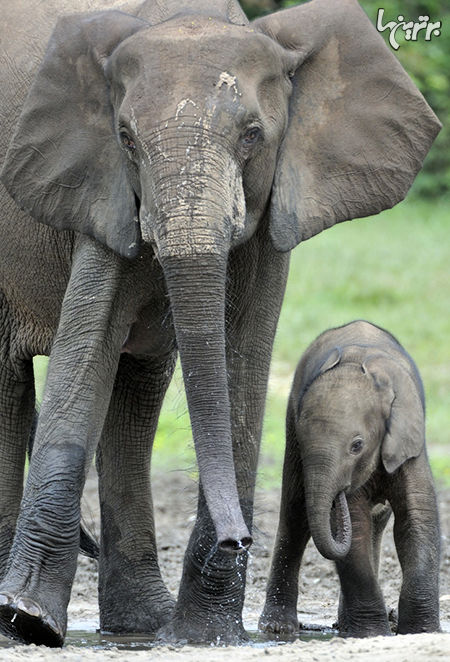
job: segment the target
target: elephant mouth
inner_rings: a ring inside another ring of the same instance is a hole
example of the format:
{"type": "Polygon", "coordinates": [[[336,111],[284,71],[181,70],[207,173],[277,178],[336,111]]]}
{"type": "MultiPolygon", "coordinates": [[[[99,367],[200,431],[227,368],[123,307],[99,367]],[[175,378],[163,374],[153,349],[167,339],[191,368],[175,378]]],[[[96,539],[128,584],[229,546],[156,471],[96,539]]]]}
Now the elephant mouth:
{"type": "Polygon", "coordinates": [[[330,515],[331,521],[331,527],[332,535],[340,556],[345,556],[348,552],[351,545],[352,533],[351,520],[346,497],[344,491],[340,491],[333,501],[330,515]]]}

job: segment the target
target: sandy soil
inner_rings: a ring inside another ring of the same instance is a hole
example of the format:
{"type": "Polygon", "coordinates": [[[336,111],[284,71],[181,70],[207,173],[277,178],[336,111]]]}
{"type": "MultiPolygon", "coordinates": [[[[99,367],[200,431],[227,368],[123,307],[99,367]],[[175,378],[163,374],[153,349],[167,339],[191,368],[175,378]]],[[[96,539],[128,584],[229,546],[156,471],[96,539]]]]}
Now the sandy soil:
{"type": "MultiPolygon", "coordinates": [[[[267,655],[272,659],[328,662],[391,661],[408,662],[450,659],[450,560],[448,543],[450,536],[450,490],[439,491],[442,529],[442,566],[440,599],[443,634],[369,638],[365,640],[333,638],[279,644],[261,641],[233,650],[233,656],[239,660],[255,660],[267,655]]],[[[148,640],[136,640],[129,642],[106,640],[95,632],[98,622],[96,562],[80,556],[69,611],[69,630],[66,645],[62,650],[53,650],[42,647],[18,645],[0,638],[0,659],[6,662],[20,660],[36,661],[59,659],[73,662],[109,659],[119,662],[152,658],[162,662],[188,661],[209,662],[229,660],[230,648],[158,646],[149,650],[148,640]]],[[[161,569],[170,590],[176,595],[181,572],[182,558],[194,517],[196,498],[196,484],[183,472],[161,472],[153,479],[161,569]]],[[[256,507],[256,520],[255,542],[251,551],[244,621],[248,630],[254,631],[264,602],[264,592],[278,516],[279,490],[263,491],[259,490],[256,507]]],[[[305,555],[300,582],[299,618],[301,622],[331,626],[336,616],[338,593],[338,584],[333,564],[322,558],[310,542],[305,555]]],[[[387,605],[396,607],[401,577],[392,539],[390,524],[383,539],[381,581],[387,605]]],[[[96,498],[96,480],[93,474],[88,480],[84,500],[84,509],[87,522],[98,528],[98,506],[96,498]]]]}

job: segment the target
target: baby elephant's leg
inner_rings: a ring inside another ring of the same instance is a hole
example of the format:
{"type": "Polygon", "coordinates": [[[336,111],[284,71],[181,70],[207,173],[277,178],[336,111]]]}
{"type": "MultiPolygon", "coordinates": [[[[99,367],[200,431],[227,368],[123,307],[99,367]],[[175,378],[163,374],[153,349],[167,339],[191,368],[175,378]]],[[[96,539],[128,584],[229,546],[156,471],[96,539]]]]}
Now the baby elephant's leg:
{"type": "Polygon", "coordinates": [[[338,624],[341,633],[347,636],[358,637],[382,635],[389,635],[390,631],[384,601],[377,579],[377,572],[380,541],[383,527],[374,526],[371,504],[364,495],[360,494],[349,498],[349,507],[352,523],[352,544],[349,552],[345,559],[336,563],[341,585],[338,624]]]}
{"type": "Polygon", "coordinates": [[[378,577],[380,558],[381,543],[384,531],[387,524],[392,513],[392,509],[389,504],[377,504],[372,510],[372,533],[373,555],[373,566],[376,578],[378,577]]]}
{"type": "Polygon", "coordinates": [[[403,580],[398,609],[398,633],[402,634],[439,631],[439,575],[440,537],[437,504],[430,468],[424,452],[418,457],[407,461],[401,467],[391,486],[392,494],[390,498],[395,517],[394,534],[397,551],[403,574],[403,580]]]}
{"type": "MultiPolygon", "coordinates": [[[[385,504],[377,504],[372,511],[372,521],[373,527],[372,531],[373,547],[373,564],[375,576],[378,577],[380,563],[381,545],[383,534],[387,524],[392,514],[392,507],[387,503],[385,504]]],[[[388,619],[390,624],[391,632],[396,632],[398,620],[398,613],[396,608],[392,607],[387,607],[387,611],[388,619]]]]}
{"type": "Polygon", "coordinates": [[[266,632],[288,634],[292,634],[298,631],[299,625],[297,616],[298,576],[302,556],[310,535],[306,514],[301,461],[294,429],[288,418],[287,429],[287,442],[283,473],[282,493],[279,524],[267,589],[265,605],[259,621],[259,629],[266,632]]]}

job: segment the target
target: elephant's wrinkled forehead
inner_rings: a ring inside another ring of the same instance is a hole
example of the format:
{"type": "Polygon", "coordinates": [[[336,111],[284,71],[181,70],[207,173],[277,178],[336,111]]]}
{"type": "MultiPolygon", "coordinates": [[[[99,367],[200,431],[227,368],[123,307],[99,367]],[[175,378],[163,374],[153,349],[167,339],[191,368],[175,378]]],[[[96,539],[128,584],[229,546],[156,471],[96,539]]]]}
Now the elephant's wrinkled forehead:
{"type": "Polygon", "coordinates": [[[356,422],[367,422],[379,408],[379,395],[372,379],[370,379],[363,373],[359,364],[345,363],[318,376],[307,390],[302,402],[302,416],[309,421],[309,424],[321,426],[326,420],[333,421],[337,427],[341,429],[346,426],[352,427],[356,422]]]}
{"type": "Polygon", "coordinates": [[[257,103],[258,89],[265,81],[283,77],[288,67],[285,51],[269,38],[256,32],[248,26],[236,26],[205,18],[183,18],[145,29],[134,35],[121,44],[112,56],[111,67],[113,81],[119,82],[137,107],[144,105],[161,119],[189,112],[196,105],[201,108],[208,99],[214,98],[234,107],[257,103]]]}

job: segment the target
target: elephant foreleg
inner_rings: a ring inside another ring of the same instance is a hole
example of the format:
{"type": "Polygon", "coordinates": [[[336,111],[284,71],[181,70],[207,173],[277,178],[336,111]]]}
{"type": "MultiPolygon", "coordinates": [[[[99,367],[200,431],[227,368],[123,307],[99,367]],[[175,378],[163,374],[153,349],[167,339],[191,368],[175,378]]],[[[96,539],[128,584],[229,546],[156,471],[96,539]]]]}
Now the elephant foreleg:
{"type": "Polygon", "coordinates": [[[52,349],[45,392],[42,404],[28,476],[6,574],[0,585],[0,627],[8,634],[24,641],[53,646],[61,646],[66,631],[67,607],[76,566],[79,543],[80,499],[86,471],[90,464],[100,436],[112,389],[120,350],[129,322],[117,305],[117,293],[120,289],[120,268],[112,255],[95,242],[84,239],[75,252],[72,273],[62,306],[60,321],[52,349]]]}
{"type": "MultiPolygon", "coordinates": [[[[273,251],[269,237],[260,232],[247,245],[230,256],[229,264],[226,319],[227,327],[227,368],[230,399],[234,462],[241,506],[247,525],[251,531],[254,492],[265,399],[272,347],[288,271],[288,256],[273,251]]],[[[242,609],[244,600],[247,554],[243,552],[235,556],[216,549],[216,538],[202,490],[200,488],[196,523],[185,556],[181,585],[173,617],[160,633],[161,639],[179,641],[236,643],[246,639],[242,618],[242,609]]]]}
{"type": "Polygon", "coordinates": [[[298,577],[301,560],[310,535],[306,512],[306,507],[303,484],[303,472],[293,413],[289,407],[286,425],[286,450],[284,462],[279,524],[266,593],[265,605],[259,621],[259,627],[262,631],[275,633],[292,634],[298,632],[299,624],[297,615],[298,577]]]}
{"type": "Polygon", "coordinates": [[[395,515],[394,534],[397,551],[403,575],[403,579],[398,608],[398,633],[402,634],[439,631],[439,582],[440,532],[437,503],[431,471],[424,451],[419,457],[409,460],[402,466],[392,482],[390,501],[395,515]]]}
{"type": "Polygon", "coordinates": [[[371,503],[362,491],[349,498],[349,508],[352,524],[352,544],[349,552],[344,559],[336,563],[341,585],[341,591],[339,607],[338,626],[341,633],[347,636],[358,637],[384,635],[390,635],[390,630],[384,600],[377,580],[379,544],[379,530],[374,537],[371,503]]]}
{"type": "Polygon", "coordinates": [[[175,352],[161,359],[138,359],[126,354],[122,355],[107,417],[96,457],[99,480],[102,529],[99,574],[100,630],[112,632],[154,632],[167,621],[175,603],[162,580],[158,563],[150,482],[150,457],[159,414],[164,396],[172,375],[175,362],[175,352]]]}

